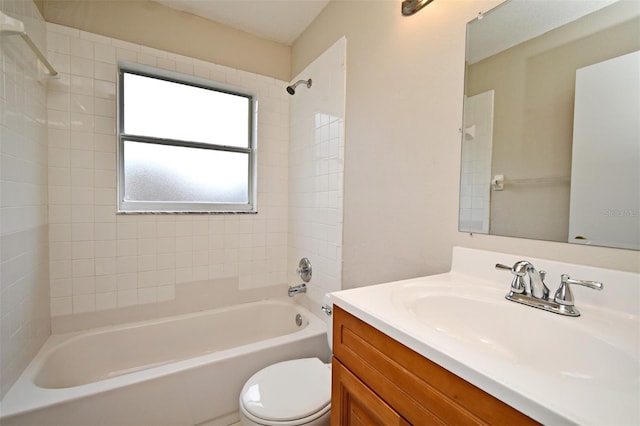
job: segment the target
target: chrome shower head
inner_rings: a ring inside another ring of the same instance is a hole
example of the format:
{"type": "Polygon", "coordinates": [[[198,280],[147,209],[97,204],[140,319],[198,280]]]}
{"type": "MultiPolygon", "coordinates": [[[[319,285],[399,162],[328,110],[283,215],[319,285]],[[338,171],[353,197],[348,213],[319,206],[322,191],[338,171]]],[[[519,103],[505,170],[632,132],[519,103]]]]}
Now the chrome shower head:
{"type": "Polygon", "coordinates": [[[309,80],[300,80],[286,88],[287,92],[291,95],[295,95],[295,90],[298,85],[304,83],[309,89],[312,85],[312,79],[307,79],[309,80]]]}

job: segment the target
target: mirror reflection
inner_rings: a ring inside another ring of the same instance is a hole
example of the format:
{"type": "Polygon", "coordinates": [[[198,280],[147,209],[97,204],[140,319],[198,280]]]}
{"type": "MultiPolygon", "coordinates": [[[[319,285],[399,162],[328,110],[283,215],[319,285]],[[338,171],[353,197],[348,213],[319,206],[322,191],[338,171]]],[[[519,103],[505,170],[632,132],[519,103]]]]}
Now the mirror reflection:
{"type": "Polygon", "coordinates": [[[459,231],[633,249],[640,249],[640,10],[636,1],[509,0],[468,24],[465,83],[465,106],[463,128],[459,231]]]}

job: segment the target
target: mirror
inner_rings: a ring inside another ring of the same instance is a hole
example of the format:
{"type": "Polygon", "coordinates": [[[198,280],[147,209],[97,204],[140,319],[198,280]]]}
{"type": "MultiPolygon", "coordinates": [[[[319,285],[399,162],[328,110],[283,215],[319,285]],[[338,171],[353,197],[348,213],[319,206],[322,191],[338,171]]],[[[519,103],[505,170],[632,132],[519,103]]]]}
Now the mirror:
{"type": "Polygon", "coordinates": [[[459,231],[640,250],[640,78],[640,8],[635,0],[538,0],[508,0],[467,24],[464,120],[462,131],[462,148],[459,231]]]}

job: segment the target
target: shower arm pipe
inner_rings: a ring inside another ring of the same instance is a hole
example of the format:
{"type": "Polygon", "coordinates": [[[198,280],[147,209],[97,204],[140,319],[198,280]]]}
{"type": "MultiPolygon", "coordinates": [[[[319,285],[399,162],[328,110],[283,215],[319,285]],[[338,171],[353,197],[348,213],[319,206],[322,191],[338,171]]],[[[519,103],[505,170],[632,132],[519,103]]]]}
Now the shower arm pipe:
{"type": "Polygon", "coordinates": [[[307,86],[307,88],[310,88],[312,83],[312,80],[310,79],[306,80],[303,79],[299,80],[291,85],[295,87],[301,84],[303,84],[307,86]]]}
{"type": "Polygon", "coordinates": [[[11,17],[0,11],[0,35],[18,35],[22,38],[35,54],[39,60],[47,69],[51,76],[56,76],[58,73],[49,62],[47,59],[30,37],[25,30],[23,22],[17,19],[11,17]]]}
{"type": "Polygon", "coordinates": [[[299,80],[286,88],[287,92],[291,95],[295,95],[295,90],[298,85],[303,84],[308,88],[311,88],[312,84],[312,79],[307,79],[309,80],[299,80]]]}

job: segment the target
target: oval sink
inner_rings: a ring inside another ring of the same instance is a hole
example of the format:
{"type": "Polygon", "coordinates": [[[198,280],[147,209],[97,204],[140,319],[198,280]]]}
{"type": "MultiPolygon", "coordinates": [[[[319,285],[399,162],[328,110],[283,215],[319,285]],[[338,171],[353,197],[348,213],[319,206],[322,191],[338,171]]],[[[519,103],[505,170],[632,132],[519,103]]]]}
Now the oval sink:
{"type": "Polygon", "coordinates": [[[517,365],[517,371],[526,370],[535,375],[545,375],[558,380],[582,382],[591,386],[605,387],[622,391],[637,392],[638,382],[638,363],[636,351],[628,339],[617,339],[613,336],[599,334],[597,321],[618,322],[617,330],[632,337],[635,328],[637,344],[637,319],[606,314],[575,318],[565,317],[508,301],[504,297],[504,293],[494,288],[478,286],[453,286],[449,283],[436,283],[398,286],[392,292],[392,300],[395,307],[406,312],[430,330],[443,338],[455,341],[466,349],[493,356],[507,364],[517,365]]]}
{"type": "Polygon", "coordinates": [[[504,303],[474,300],[464,297],[445,295],[435,295],[421,298],[412,303],[411,312],[423,323],[450,337],[474,346],[479,346],[499,357],[545,374],[557,375],[570,380],[595,380],[600,385],[618,386],[621,380],[637,367],[634,360],[623,351],[584,330],[574,327],[568,329],[559,329],[555,319],[538,316],[528,324],[516,316],[509,316],[507,311],[499,316],[491,310],[500,309],[511,311],[527,307],[511,306],[504,307],[504,303]]]}

